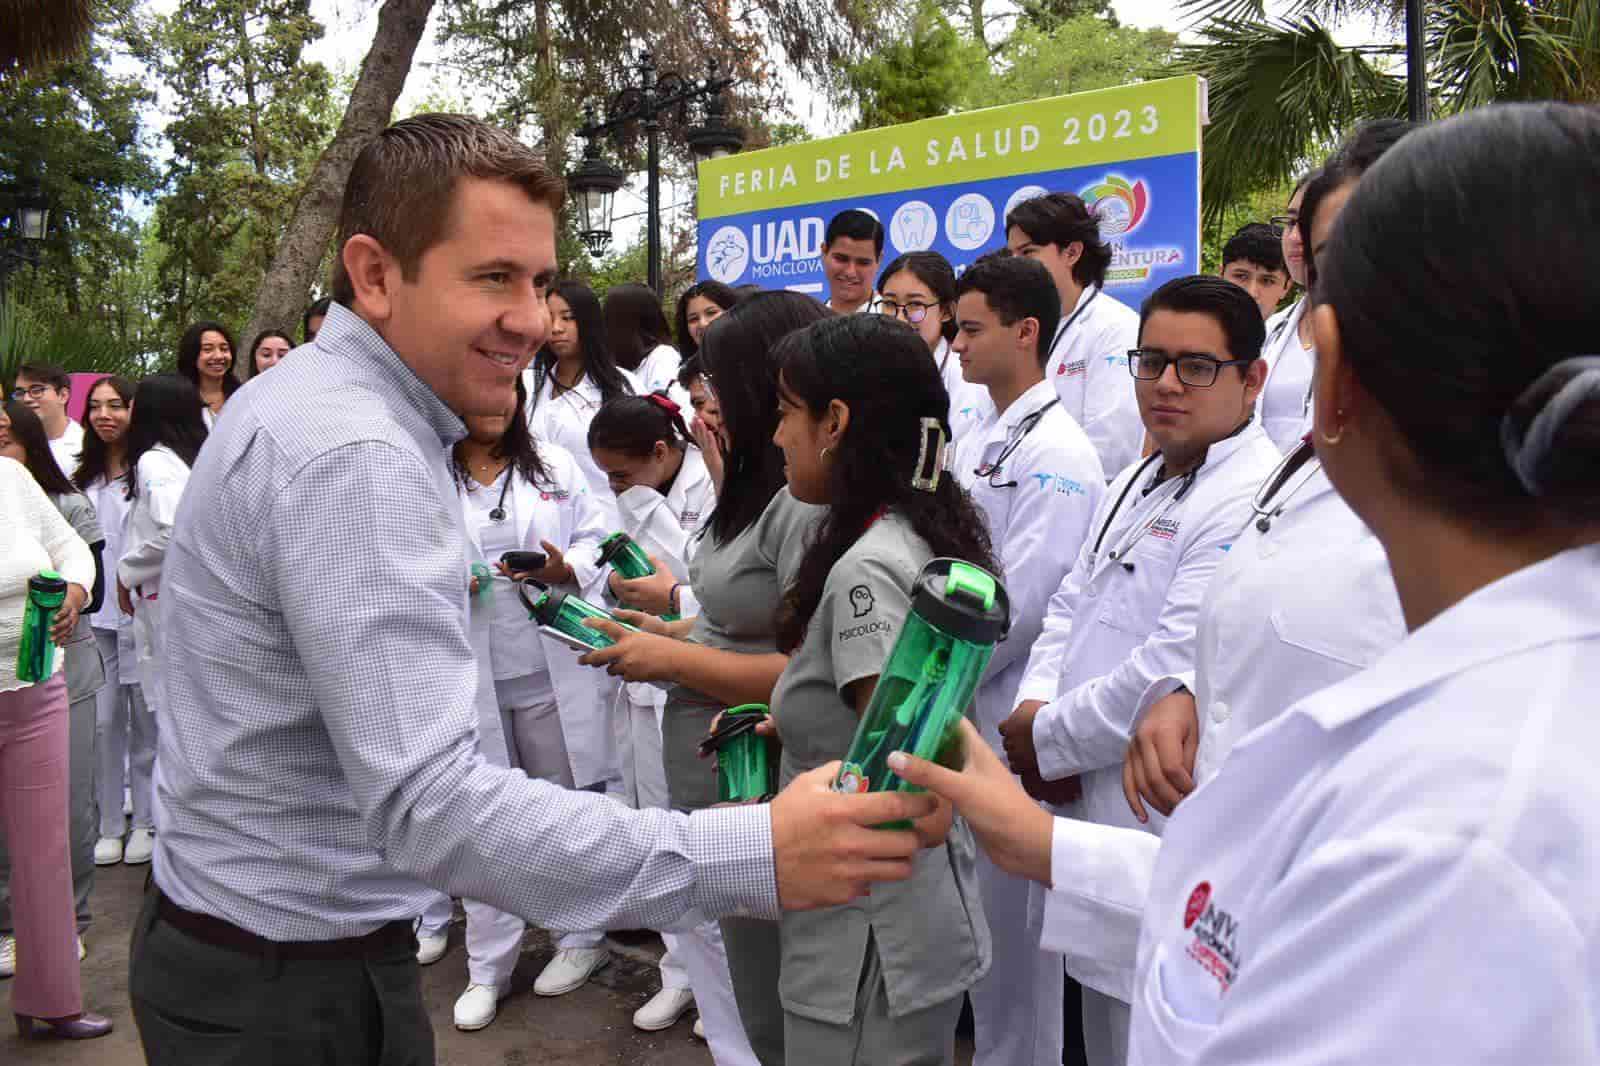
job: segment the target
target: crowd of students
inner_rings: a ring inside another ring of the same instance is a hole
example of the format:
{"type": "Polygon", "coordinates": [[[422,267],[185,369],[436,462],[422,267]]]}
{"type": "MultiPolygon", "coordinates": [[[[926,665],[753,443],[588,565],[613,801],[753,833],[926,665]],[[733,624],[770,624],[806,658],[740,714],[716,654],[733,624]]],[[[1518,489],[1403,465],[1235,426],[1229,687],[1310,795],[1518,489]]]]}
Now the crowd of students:
{"type": "MultiPolygon", "coordinates": [[[[1420,130],[1400,121],[1367,122],[1295,186],[1281,218],[1243,227],[1225,246],[1220,274],[1172,278],[1134,311],[1105,289],[1111,252],[1082,199],[1059,191],[1014,206],[1003,244],[960,272],[934,251],[884,259],[884,229],[861,210],[833,218],[822,251],[827,299],[701,282],[680,293],[672,326],[649,288],[549,284],[542,342],[506,400],[465,414],[445,457],[477,717],[469,745],[487,765],[643,810],[706,812],[718,805],[714,765],[698,749],[723,709],[768,703],[785,796],[803,789],[845,752],[930,559],[960,557],[1003,578],[1012,616],[970,708],[963,771],[901,759],[896,770],[944,799],[921,819],[905,866],[862,875],[848,903],[757,916],[726,905],[629,910],[647,867],[599,901],[579,871],[529,871],[587,899],[528,902],[465,855],[484,840],[396,845],[382,860],[430,885],[406,899],[418,963],[445,958],[454,898],[464,902],[467,982],[452,1018],[466,1032],[493,1024],[531,918],[547,913],[557,952],[533,985],[538,996],[571,993],[608,963],[607,916],[658,915],[661,989],[632,1016],[640,1030],[668,1029],[689,1012],[719,1065],[950,1063],[963,1002],[972,1005],[977,1066],[1057,1063],[1078,1040],[1093,1066],[1242,1061],[1592,1061],[1596,1047],[1590,851],[1584,761],[1597,739],[1581,712],[1594,675],[1600,374],[1587,284],[1489,283],[1481,261],[1533,241],[1580,246],[1566,219],[1540,207],[1516,225],[1490,210],[1490,190],[1534,170],[1591,225],[1600,121],[1581,108],[1502,107],[1420,130]],[[610,646],[581,655],[535,629],[513,583],[531,578],[615,609],[610,646]],[[628,580],[600,561],[600,541],[620,530],[645,547],[656,574],[628,580]],[[1069,983],[1081,985],[1081,1017],[1063,1018],[1069,983]],[[540,553],[531,570],[504,564],[510,551],[540,553]]],[[[17,936],[0,939],[0,974],[17,973],[12,1005],[28,1031],[90,1038],[110,1025],[83,1010],[76,977],[94,864],[158,862],[134,971],[160,957],[159,920],[208,945],[321,940],[266,929],[293,905],[262,897],[263,918],[200,909],[207,820],[193,799],[221,788],[197,742],[225,682],[265,668],[250,641],[213,669],[188,644],[224,611],[221,589],[283,612],[254,568],[228,580],[184,490],[197,463],[212,463],[203,493],[258,464],[239,425],[274,418],[240,382],[227,329],[199,321],[179,341],[178,374],[94,382],[81,426],[67,419],[68,379],[53,367],[24,365],[0,423],[8,535],[29,546],[0,570],[0,651],[14,646],[25,578],[50,565],[67,579],[65,679],[27,690],[5,673],[1,749],[37,744],[38,781],[14,755],[0,762],[17,936]],[[176,528],[190,570],[175,594],[162,583],[176,528]]],[[[244,377],[267,376],[281,401],[387,352],[355,310],[375,299],[347,258],[341,299],[308,310],[301,349],[277,331],[254,340],[244,377]]],[[[189,1061],[208,1015],[186,1029],[165,1020],[184,1005],[153,984],[133,991],[151,1061],[189,1061]]],[[[604,822],[620,850],[635,828],[582,803],[563,809],[579,839],[604,822]]],[[[359,811],[393,838],[428,830],[380,814],[398,783],[359,811]]],[[[239,742],[246,724],[224,711],[213,728],[239,742]]],[[[296,644],[331,640],[284,615],[296,644]]],[[[270,462],[316,463],[280,441],[270,462]]],[[[340,761],[375,767],[379,755],[340,748],[340,761]]],[[[256,778],[242,742],[228,772],[256,778]]]]}

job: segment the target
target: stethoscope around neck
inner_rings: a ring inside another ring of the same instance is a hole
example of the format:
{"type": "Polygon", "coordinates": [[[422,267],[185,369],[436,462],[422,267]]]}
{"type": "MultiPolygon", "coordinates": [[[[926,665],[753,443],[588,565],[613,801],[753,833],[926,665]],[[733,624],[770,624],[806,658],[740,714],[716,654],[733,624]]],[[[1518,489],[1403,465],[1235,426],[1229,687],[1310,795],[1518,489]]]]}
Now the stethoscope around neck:
{"type": "MultiPolygon", "coordinates": [[[[1177,479],[1178,488],[1161,513],[1145,523],[1131,539],[1126,539],[1109,553],[1109,559],[1114,562],[1122,560],[1169,510],[1183,499],[1192,488],[1204,463],[1203,458],[1200,464],[1177,479]]],[[[1161,452],[1156,452],[1145,459],[1123,488],[1100,530],[1091,553],[1092,557],[1097,557],[1105,539],[1130,491],[1139,483],[1148,469],[1162,459],[1161,452]]],[[[1157,475],[1142,491],[1141,496],[1148,496],[1165,481],[1157,475]]],[[[1126,570],[1133,571],[1133,565],[1124,561],[1122,565],[1126,570]]]]}
{"type": "Polygon", "coordinates": [[[505,507],[506,497],[511,484],[514,464],[508,463],[503,472],[504,480],[496,506],[490,511],[488,517],[491,522],[498,523],[504,522],[508,516],[505,507]]]}
{"type": "Polygon", "coordinates": [[[1308,438],[1286,455],[1258,492],[1252,502],[1255,528],[1261,533],[1267,533],[1276,519],[1283,514],[1292,498],[1311,478],[1307,478],[1278,500],[1278,495],[1291,478],[1304,469],[1316,458],[1315,449],[1308,438]]]}

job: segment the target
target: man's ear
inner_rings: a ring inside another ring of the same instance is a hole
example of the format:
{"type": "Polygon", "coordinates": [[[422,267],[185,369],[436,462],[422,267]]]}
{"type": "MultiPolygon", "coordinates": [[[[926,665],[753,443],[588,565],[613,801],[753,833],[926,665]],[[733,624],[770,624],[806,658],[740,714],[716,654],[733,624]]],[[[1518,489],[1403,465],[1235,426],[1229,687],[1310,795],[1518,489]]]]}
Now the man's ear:
{"type": "Polygon", "coordinates": [[[349,238],[341,250],[341,260],[354,294],[353,310],[368,322],[377,323],[386,321],[392,315],[394,294],[392,290],[393,282],[398,275],[397,263],[379,241],[367,234],[356,234],[349,238]]]}

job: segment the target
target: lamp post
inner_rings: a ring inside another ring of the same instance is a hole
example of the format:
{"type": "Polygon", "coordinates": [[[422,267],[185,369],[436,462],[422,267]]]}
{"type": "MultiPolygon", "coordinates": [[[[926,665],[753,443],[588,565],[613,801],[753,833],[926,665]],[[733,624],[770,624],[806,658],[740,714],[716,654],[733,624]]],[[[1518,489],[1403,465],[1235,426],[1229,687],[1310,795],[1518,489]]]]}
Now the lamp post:
{"type": "Polygon", "coordinates": [[[718,158],[740,150],[744,136],[727,122],[724,93],[735,81],[730,77],[719,77],[715,62],[710,62],[706,79],[697,81],[671,72],[658,75],[653,55],[647,52],[641,57],[638,85],[625,88],[613,96],[604,121],[595,122],[592,112],[586,112],[586,123],[577,133],[587,141],[583,163],[567,179],[577,199],[582,217],[582,238],[591,255],[600,255],[609,244],[614,195],[622,183],[623,172],[600,156],[599,138],[634,122],[642,122],[646,136],[647,216],[646,224],[648,285],[656,292],[661,293],[660,176],[660,136],[664,118],[675,111],[679,126],[686,123],[691,102],[705,101],[705,122],[686,130],[686,140],[698,159],[718,158]]]}
{"type": "Polygon", "coordinates": [[[1422,5],[1424,0],[1406,0],[1405,10],[1407,74],[1408,119],[1413,122],[1425,122],[1428,117],[1428,93],[1422,5]]]}
{"type": "Polygon", "coordinates": [[[7,282],[12,271],[24,264],[35,265],[39,262],[42,245],[48,230],[51,204],[38,187],[31,185],[12,185],[4,191],[10,194],[11,207],[5,230],[0,235],[0,310],[5,306],[7,282]]]}

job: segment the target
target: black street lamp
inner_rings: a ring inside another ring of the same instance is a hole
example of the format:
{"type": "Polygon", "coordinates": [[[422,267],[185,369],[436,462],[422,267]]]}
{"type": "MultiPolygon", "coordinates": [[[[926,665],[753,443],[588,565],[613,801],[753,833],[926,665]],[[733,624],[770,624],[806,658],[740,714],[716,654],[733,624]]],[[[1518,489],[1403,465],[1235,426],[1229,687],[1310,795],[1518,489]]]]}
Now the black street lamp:
{"type": "Polygon", "coordinates": [[[1408,118],[1413,122],[1425,122],[1428,117],[1428,93],[1423,15],[1423,0],[1406,0],[1405,6],[1408,118]]]}
{"type": "Polygon", "coordinates": [[[12,271],[23,265],[37,265],[48,229],[51,210],[50,202],[36,185],[11,185],[3,190],[11,203],[4,230],[0,232],[0,308],[4,307],[6,295],[6,283],[12,271]]]}
{"type": "Polygon", "coordinates": [[[743,145],[743,135],[727,122],[723,94],[735,81],[730,77],[718,77],[715,61],[708,65],[708,78],[698,81],[673,73],[657,74],[654,58],[648,51],[641,56],[639,85],[625,88],[613,96],[604,121],[596,123],[590,113],[578,134],[587,141],[583,164],[568,177],[568,185],[579,201],[585,247],[596,256],[609,245],[613,198],[621,183],[622,171],[600,158],[599,138],[632,122],[643,122],[646,135],[648,284],[657,293],[661,292],[660,178],[659,137],[664,117],[675,111],[678,125],[687,124],[689,103],[700,100],[705,102],[705,122],[686,130],[686,140],[698,159],[718,158],[738,151],[743,145]]]}

